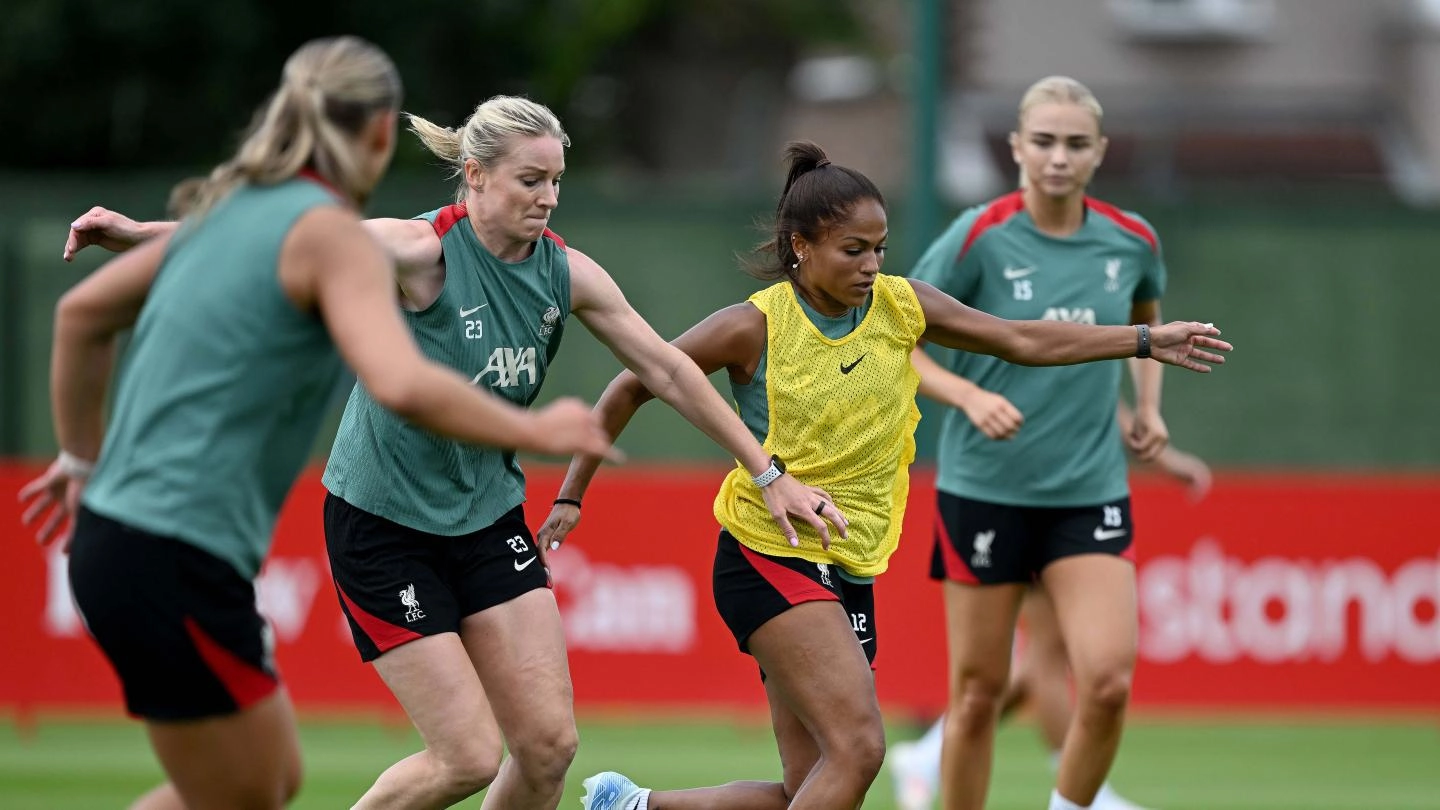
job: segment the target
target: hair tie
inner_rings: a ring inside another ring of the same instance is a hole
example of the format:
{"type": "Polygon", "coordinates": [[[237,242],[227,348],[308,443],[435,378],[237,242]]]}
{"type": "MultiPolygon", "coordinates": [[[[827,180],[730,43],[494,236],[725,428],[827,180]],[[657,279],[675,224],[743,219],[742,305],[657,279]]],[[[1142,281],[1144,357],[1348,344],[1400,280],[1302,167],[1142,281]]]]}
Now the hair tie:
{"type": "Polygon", "coordinates": [[[821,157],[823,158],[818,159],[814,168],[819,169],[831,165],[831,160],[826,157],[821,157]]]}

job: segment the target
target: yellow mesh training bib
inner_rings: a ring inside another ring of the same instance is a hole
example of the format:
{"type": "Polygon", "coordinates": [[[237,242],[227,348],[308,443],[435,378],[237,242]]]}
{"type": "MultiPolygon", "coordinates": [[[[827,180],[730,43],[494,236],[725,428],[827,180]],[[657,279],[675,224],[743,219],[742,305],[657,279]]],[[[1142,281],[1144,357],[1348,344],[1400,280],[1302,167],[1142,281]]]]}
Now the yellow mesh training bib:
{"type": "Polygon", "coordinates": [[[822,550],[817,532],[802,522],[794,521],[801,545],[792,548],[779,532],[747,470],[738,466],[724,481],[714,503],[715,518],[744,545],[762,553],[836,564],[859,577],[883,573],[897,544],[908,495],[908,467],[915,455],[914,431],[920,415],[915,399],[919,379],[909,357],[925,327],[923,311],[907,279],[879,274],[874,285],[872,305],[857,329],[840,339],[830,339],[820,332],[802,309],[788,280],[756,293],[748,299],[767,317],[767,370],[765,376],[769,415],[765,448],[785,461],[789,472],[804,483],[825,489],[850,521],[846,539],[833,530],[830,550],[822,550]]]}

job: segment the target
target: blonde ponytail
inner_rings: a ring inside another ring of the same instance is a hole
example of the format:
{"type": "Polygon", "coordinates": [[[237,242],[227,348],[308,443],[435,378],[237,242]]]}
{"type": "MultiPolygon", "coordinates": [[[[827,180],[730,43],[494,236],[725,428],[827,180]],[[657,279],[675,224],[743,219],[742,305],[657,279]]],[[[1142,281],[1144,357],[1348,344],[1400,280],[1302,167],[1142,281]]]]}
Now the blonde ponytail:
{"type": "Polygon", "coordinates": [[[257,114],[234,157],[216,167],[202,182],[185,181],[172,192],[172,200],[183,201],[190,215],[202,215],[241,184],[268,185],[286,181],[308,167],[358,205],[367,198],[375,179],[364,176],[361,157],[354,139],[375,112],[399,107],[401,91],[399,75],[389,57],[375,45],[356,37],[344,36],[314,40],[302,46],[286,61],[280,86],[257,114]]]}
{"type": "Polygon", "coordinates": [[[463,182],[464,162],[473,157],[484,167],[491,167],[514,148],[510,141],[511,136],[532,137],[549,136],[557,138],[565,148],[570,145],[570,140],[556,115],[546,106],[522,97],[501,95],[492,97],[478,106],[460,129],[442,127],[416,115],[407,114],[410,129],[428,150],[450,167],[450,176],[462,178],[456,193],[456,202],[464,202],[467,185],[463,182]]]}

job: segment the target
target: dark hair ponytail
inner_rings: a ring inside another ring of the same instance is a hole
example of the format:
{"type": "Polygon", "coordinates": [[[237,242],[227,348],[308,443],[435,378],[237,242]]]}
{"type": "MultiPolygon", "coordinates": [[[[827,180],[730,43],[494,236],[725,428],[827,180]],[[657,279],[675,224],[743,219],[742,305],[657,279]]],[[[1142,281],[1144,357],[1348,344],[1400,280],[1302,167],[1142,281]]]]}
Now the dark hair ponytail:
{"type": "Polygon", "coordinates": [[[792,141],[786,145],[784,154],[788,167],[785,183],[776,208],[773,235],[755,247],[753,258],[743,261],[746,272],[759,279],[773,281],[795,277],[797,260],[791,243],[792,235],[799,234],[810,241],[819,241],[824,230],[848,215],[859,201],[872,198],[884,206],[883,195],[868,177],[856,170],[832,163],[822,148],[812,141],[792,141]]]}

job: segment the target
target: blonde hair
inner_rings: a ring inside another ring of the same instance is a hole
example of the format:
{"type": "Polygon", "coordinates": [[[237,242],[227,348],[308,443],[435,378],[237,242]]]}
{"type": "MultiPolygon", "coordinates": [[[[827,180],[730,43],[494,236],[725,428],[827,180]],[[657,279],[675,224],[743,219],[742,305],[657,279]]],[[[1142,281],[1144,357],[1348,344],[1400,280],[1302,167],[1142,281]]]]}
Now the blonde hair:
{"type": "Polygon", "coordinates": [[[1017,130],[1023,127],[1025,115],[1032,108],[1040,104],[1049,103],[1076,104],[1083,107],[1094,115],[1098,129],[1103,121],[1103,110],[1096,96],[1081,82],[1066,76],[1055,75],[1043,78],[1031,85],[1020,100],[1017,130]]]}
{"type": "MultiPolygon", "coordinates": [[[[1070,77],[1058,75],[1053,75],[1041,79],[1030,86],[1022,96],[1019,106],[1016,132],[1023,130],[1026,113],[1035,106],[1047,103],[1072,104],[1085,108],[1094,116],[1098,130],[1103,130],[1103,109],[1095,95],[1084,84],[1070,77]]],[[[1028,180],[1022,167],[1018,174],[1018,186],[1022,189],[1028,188],[1028,180]]]]}
{"type": "Polygon", "coordinates": [[[390,58],[378,47],[356,36],[315,39],[301,46],[286,60],[280,86],[257,112],[246,135],[234,156],[211,171],[207,178],[182,181],[172,192],[171,205],[190,215],[201,215],[241,184],[269,185],[288,180],[307,167],[357,204],[363,204],[378,179],[366,176],[354,139],[376,112],[399,109],[402,90],[399,74],[390,58]]]}
{"type": "Polygon", "coordinates": [[[407,114],[409,127],[429,151],[452,167],[450,177],[462,177],[456,196],[457,202],[463,202],[467,190],[463,177],[465,159],[475,158],[483,168],[491,167],[508,154],[511,148],[510,139],[514,136],[534,137],[547,136],[555,137],[567,148],[571,143],[557,116],[546,106],[522,97],[497,95],[478,105],[459,130],[440,126],[413,114],[407,114]]]}

